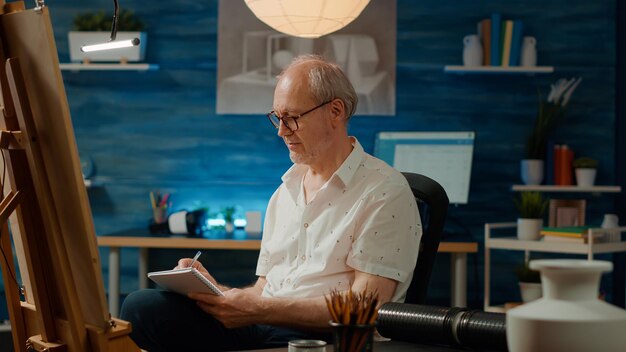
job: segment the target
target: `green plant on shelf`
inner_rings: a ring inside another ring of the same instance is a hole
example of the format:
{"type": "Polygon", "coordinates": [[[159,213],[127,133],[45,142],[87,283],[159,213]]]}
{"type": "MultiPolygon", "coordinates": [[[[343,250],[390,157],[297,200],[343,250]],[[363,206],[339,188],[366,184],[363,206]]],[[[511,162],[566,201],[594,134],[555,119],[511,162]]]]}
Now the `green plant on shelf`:
{"type": "Polygon", "coordinates": [[[229,207],[226,207],[222,209],[222,214],[226,223],[233,223],[234,221],[234,215],[236,211],[236,208],[233,206],[229,207]]]}
{"type": "Polygon", "coordinates": [[[598,161],[594,159],[589,157],[584,156],[578,158],[574,160],[572,164],[574,168],[583,168],[596,169],[598,166],[598,161]]]}
{"type": "MultiPolygon", "coordinates": [[[[86,13],[78,15],[74,18],[73,27],[75,31],[110,31],[111,29],[113,16],[107,14],[103,11],[99,11],[94,13],[86,13]]],[[[145,28],[142,22],[131,10],[121,9],[118,14],[118,31],[141,31],[145,28]]]]}
{"type": "Polygon", "coordinates": [[[519,282],[534,283],[540,283],[541,279],[540,272],[535,270],[530,269],[529,264],[525,262],[515,268],[515,272],[518,278],[519,282]]]}
{"type": "Polygon", "coordinates": [[[519,198],[514,198],[513,200],[515,205],[519,212],[519,217],[526,219],[539,219],[543,218],[548,206],[548,200],[543,198],[542,194],[539,192],[520,192],[519,198]]]}
{"type": "Polygon", "coordinates": [[[568,80],[561,78],[551,85],[551,89],[546,101],[542,100],[540,91],[538,92],[539,102],[537,115],[534,122],[532,131],[526,140],[525,155],[525,159],[544,159],[546,154],[546,148],[548,140],[551,135],[564,118],[565,109],[574,91],[581,82],[581,78],[576,79],[572,78],[568,80]]]}

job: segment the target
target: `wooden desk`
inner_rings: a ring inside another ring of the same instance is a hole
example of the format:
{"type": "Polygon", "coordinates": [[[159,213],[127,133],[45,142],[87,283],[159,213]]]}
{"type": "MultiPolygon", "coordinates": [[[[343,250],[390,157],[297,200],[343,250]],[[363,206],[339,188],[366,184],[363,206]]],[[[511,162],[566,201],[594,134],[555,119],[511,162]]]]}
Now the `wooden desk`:
{"type": "MultiPolygon", "coordinates": [[[[210,249],[233,250],[260,250],[261,239],[216,239],[173,237],[147,237],[125,236],[98,236],[98,247],[109,247],[109,310],[116,317],[119,313],[119,304],[120,286],[119,282],[120,260],[120,249],[124,247],[139,248],[139,257],[138,278],[140,288],[148,288],[147,274],[148,270],[148,248],[175,249],[210,249]]],[[[438,251],[451,254],[451,305],[463,307],[467,305],[466,297],[467,285],[467,253],[477,253],[478,247],[477,242],[441,242],[438,251]]]]}

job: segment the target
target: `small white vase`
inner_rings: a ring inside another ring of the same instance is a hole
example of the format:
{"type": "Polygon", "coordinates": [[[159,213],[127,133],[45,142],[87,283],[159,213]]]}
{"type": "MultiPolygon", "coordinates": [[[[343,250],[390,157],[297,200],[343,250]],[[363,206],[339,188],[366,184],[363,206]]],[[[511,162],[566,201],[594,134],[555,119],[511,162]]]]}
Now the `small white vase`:
{"type": "Polygon", "coordinates": [[[536,300],[542,297],[542,287],[541,283],[531,282],[519,282],[520,290],[521,297],[523,302],[526,303],[536,300]]]}
{"type": "Polygon", "coordinates": [[[612,263],[605,261],[592,261],[571,259],[531,260],[529,268],[540,271],[542,280],[543,297],[537,300],[509,310],[506,317],[506,330],[508,349],[512,352],[559,351],[576,352],[601,351],[611,352],[626,351],[626,311],[598,299],[599,284],[601,274],[612,270],[612,263]]]}
{"type": "Polygon", "coordinates": [[[483,63],[483,50],[482,45],[480,39],[477,35],[466,35],[463,40],[464,47],[463,52],[463,62],[464,66],[481,66],[483,63]]]}
{"type": "Polygon", "coordinates": [[[523,159],[520,164],[521,178],[525,185],[539,185],[543,181],[544,165],[544,160],[538,159],[523,159]]]}
{"type": "Polygon", "coordinates": [[[543,226],[543,219],[519,218],[517,220],[517,237],[519,240],[530,241],[534,241],[540,239],[540,232],[543,226]]]}
{"type": "Polygon", "coordinates": [[[234,226],[233,222],[226,222],[225,225],[225,232],[228,233],[232,233],[234,230],[234,226]]]}
{"type": "Polygon", "coordinates": [[[520,55],[520,62],[521,66],[530,67],[536,66],[537,62],[537,58],[536,39],[531,36],[524,36],[522,42],[522,46],[520,55]]]}
{"type": "Polygon", "coordinates": [[[617,215],[608,213],[604,215],[603,220],[601,224],[601,228],[606,229],[604,236],[606,242],[617,242],[621,241],[621,235],[620,231],[615,229],[619,227],[619,220],[617,215]]]}
{"type": "Polygon", "coordinates": [[[596,168],[576,168],[575,173],[577,185],[581,187],[589,187],[593,186],[595,182],[596,172],[596,168]]]}

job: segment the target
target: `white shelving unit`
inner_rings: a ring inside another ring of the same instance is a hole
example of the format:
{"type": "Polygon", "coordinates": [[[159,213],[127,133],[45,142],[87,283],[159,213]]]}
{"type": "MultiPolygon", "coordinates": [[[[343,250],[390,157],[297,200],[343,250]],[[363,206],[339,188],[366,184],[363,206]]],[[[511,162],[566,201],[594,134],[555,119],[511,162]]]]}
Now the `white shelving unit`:
{"type": "Polygon", "coordinates": [[[593,186],[589,187],[571,186],[542,185],[513,185],[512,188],[513,191],[527,191],[550,192],[565,192],[574,193],[578,192],[583,193],[621,193],[621,186],[603,185],[593,186]]]}
{"type": "MultiPolygon", "coordinates": [[[[514,230],[518,225],[514,222],[504,222],[502,223],[486,223],[484,230],[485,239],[484,288],[484,310],[490,312],[505,312],[504,308],[491,305],[490,298],[491,289],[490,280],[491,256],[490,251],[494,249],[507,250],[524,251],[525,255],[525,260],[528,260],[530,252],[558,253],[586,255],[588,260],[592,260],[595,254],[612,253],[626,251],[626,241],[594,243],[592,240],[585,244],[579,243],[546,242],[540,241],[523,241],[509,235],[509,237],[492,237],[493,230],[514,230]]],[[[590,233],[603,232],[607,230],[595,228],[589,230],[590,233]]],[[[626,227],[620,227],[612,231],[626,232],[626,227]]],[[[593,239],[593,235],[589,237],[593,239]]]]}
{"type": "Polygon", "coordinates": [[[506,67],[500,66],[473,66],[451,65],[446,65],[443,72],[457,74],[548,74],[554,72],[554,66],[531,66],[533,67],[519,66],[506,67]]]}
{"type": "Polygon", "coordinates": [[[159,65],[155,64],[141,63],[127,63],[123,64],[119,63],[90,63],[86,64],[82,63],[60,63],[59,65],[61,70],[74,71],[82,71],[86,70],[99,71],[97,70],[104,71],[154,71],[159,70],[159,65]]]}

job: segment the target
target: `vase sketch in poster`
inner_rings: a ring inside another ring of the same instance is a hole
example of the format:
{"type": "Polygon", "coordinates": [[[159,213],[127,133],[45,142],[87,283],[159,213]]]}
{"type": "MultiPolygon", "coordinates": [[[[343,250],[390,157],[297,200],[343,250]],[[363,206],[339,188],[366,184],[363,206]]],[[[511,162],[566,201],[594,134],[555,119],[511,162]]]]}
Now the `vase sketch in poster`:
{"type": "Polygon", "coordinates": [[[264,114],[272,109],[273,95],[277,76],[282,70],[296,56],[309,53],[319,54],[339,64],[352,82],[358,95],[359,102],[356,114],[365,115],[395,115],[396,19],[396,1],[372,0],[357,19],[341,30],[316,39],[300,38],[291,36],[275,31],[255,17],[242,1],[221,0],[219,4],[217,102],[215,111],[219,114],[264,114]]]}

